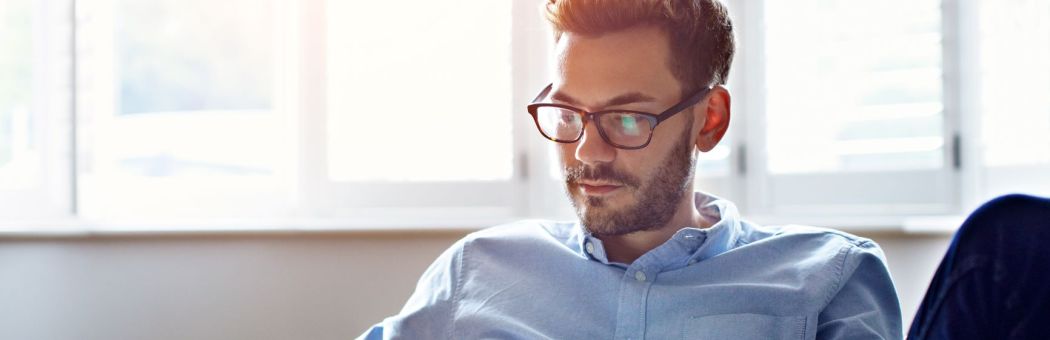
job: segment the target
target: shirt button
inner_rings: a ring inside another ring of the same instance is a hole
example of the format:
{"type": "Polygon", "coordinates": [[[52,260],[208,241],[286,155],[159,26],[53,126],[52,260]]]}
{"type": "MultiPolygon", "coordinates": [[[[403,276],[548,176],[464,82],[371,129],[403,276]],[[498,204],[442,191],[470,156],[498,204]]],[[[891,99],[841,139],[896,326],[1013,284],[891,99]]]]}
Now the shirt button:
{"type": "Polygon", "coordinates": [[[590,242],[586,242],[588,243],[585,243],[585,249],[587,253],[593,255],[595,250],[594,244],[590,242]]]}
{"type": "Polygon", "coordinates": [[[646,275],[641,271],[636,271],[634,275],[635,279],[640,282],[644,282],[646,279],[646,275]]]}

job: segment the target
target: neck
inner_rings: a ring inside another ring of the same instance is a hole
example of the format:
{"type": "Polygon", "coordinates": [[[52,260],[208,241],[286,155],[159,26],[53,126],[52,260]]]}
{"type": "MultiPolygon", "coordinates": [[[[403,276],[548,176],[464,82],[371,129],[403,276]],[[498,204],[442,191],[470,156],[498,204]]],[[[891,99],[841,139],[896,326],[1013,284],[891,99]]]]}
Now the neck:
{"type": "Polygon", "coordinates": [[[665,224],[656,228],[621,235],[607,236],[599,236],[606,251],[606,255],[609,261],[630,264],[644,254],[669,240],[677,231],[685,227],[694,227],[707,228],[712,224],[705,220],[696,208],[693,193],[690,192],[681,200],[674,216],[665,224]]]}

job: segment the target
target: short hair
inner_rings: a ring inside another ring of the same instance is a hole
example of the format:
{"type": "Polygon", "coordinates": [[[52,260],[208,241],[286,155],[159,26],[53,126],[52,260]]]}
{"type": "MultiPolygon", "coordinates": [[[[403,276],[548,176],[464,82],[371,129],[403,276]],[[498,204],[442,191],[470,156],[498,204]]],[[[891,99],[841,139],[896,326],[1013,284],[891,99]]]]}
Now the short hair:
{"type": "Polygon", "coordinates": [[[667,35],[670,46],[671,58],[668,62],[672,72],[682,85],[683,96],[687,96],[703,87],[726,83],[735,48],[731,21],[724,5],[719,0],[548,0],[545,6],[546,18],[552,24],[556,41],[566,32],[590,36],[594,36],[642,25],[652,25],[662,29],[667,35]]]}

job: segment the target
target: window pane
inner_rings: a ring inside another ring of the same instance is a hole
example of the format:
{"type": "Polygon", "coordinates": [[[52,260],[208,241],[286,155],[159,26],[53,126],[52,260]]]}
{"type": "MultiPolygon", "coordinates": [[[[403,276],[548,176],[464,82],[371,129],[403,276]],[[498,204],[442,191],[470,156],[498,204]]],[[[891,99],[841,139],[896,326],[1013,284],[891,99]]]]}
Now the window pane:
{"type": "Polygon", "coordinates": [[[116,35],[118,47],[121,114],[180,111],[225,110],[268,110],[270,106],[271,66],[271,35],[268,26],[273,23],[269,7],[252,1],[225,1],[221,2],[156,0],[149,1],[127,0],[118,2],[116,35]]]}
{"type": "Polygon", "coordinates": [[[789,173],[921,169],[939,168],[943,161],[942,92],[940,0],[895,0],[862,2],[842,0],[803,0],[799,1],[767,1],[765,34],[766,54],[769,170],[773,173],[789,173]]]}
{"type": "Polygon", "coordinates": [[[981,83],[982,119],[981,124],[984,142],[984,161],[991,166],[1001,166],[1050,163],[1050,2],[1039,0],[985,1],[980,1],[980,37],[981,83]]]}
{"type": "Polygon", "coordinates": [[[361,2],[327,1],[327,80],[328,176],[335,181],[439,181],[508,179],[512,172],[511,112],[516,112],[511,104],[510,55],[510,1],[479,0],[448,2],[415,0],[361,2]]]}
{"type": "Polygon", "coordinates": [[[0,3],[0,71],[0,190],[18,190],[33,187],[39,179],[36,175],[40,172],[40,158],[39,145],[34,142],[34,126],[39,123],[34,120],[30,110],[33,67],[32,66],[32,13],[31,2],[27,0],[6,0],[0,3]]]}
{"type": "Polygon", "coordinates": [[[272,208],[258,205],[279,182],[278,177],[288,175],[281,170],[290,168],[288,151],[292,148],[283,114],[274,110],[276,24],[273,3],[250,0],[213,1],[203,0],[120,0],[111,2],[85,2],[84,9],[89,15],[81,26],[80,77],[86,79],[80,89],[82,125],[81,143],[81,210],[85,215],[107,217],[140,216],[211,216],[215,214],[253,215],[272,208]],[[240,200],[239,196],[250,196],[252,200],[240,200]]]}

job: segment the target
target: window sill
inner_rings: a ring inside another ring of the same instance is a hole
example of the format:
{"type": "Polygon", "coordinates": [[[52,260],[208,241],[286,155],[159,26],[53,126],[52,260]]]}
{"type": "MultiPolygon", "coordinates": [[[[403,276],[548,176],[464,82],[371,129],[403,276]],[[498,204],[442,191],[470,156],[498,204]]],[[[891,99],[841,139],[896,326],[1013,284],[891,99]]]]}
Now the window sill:
{"type": "MultiPolygon", "coordinates": [[[[526,217],[500,217],[492,216],[435,218],[431,216],[394,218],[384,217],[323,219],[319,218],[285,219],[168,219],[136,220],[97,220],[75,219],[8,221],[0,223],[0,238],[32,238],[115,236],[207,235],[250,234],[281,235],[348,233],[375,234],[434,234],[465,233],[520,220],[526,217]]],[[[745,219],[764,225],[800,224],[827,227],[851,233],[953,234],[963,220],[962,216],[861,217],[851,216],[804,217],[800,216],[752,216],[745,219]]]]}
{"type": "Polygon", "coordinates": [[[256,220],[245,219],[203,220],[149,220],[93,221],[78,219],[54,220],[47,221],[7,222],[0,223],[0,238],[50,238],[110,236],[225,235],[257,234],[266,235],[328,234],[337,233],[384,234],[394,233],[431,234],[464,233],[517,220],[513,218],[471,218],[449,219],[398,219],[278,219],[256,220]]]}
{"type": "Polygon", "coordinates": [[[796,224],[817,226],[831,228],[851,233],[891,233],[914,234],[953,234],[962,223],[965,216],[941,215],[939,216],[889,216],[885,217],[871,216],[754,216],[746,219],[764,225],[775,225],[796,224]]]}

